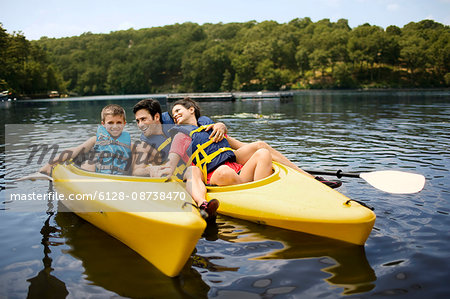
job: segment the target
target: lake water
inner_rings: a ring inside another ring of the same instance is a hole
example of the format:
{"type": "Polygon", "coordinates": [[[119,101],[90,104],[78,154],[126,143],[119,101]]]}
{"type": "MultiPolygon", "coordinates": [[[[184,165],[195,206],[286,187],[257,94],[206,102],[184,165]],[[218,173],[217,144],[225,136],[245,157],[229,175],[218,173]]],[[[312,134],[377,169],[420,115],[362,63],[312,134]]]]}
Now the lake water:
{"type": "Polygon", "coordinates": [[[425,188],[418,194],[398,195],[381,192],[358,178],[344,178],[339,192],[375,207],[377,218],[374,228],[364,247],[356,246],[304,234],[256,224],[219,215],[216,226],[208,227],[179,278],[168,278],[123,244],[71,213],[58,212],[58,207],[47,201],[38,202],[35,211],[15,212],[17,203],[6,199],[5,186],[20,192],[45,192],[50,189],[47,181],[12,183],[12,179],[37,171],[36,165],[14,167],[11,161],[17,161],[17,152],[27,147],[26,143],[5,144],[5,124],[27,124],[34,130],[33,141],[48,143],[57,141],[67,146],[79,144],[95,133],[86,129],[86,124],[98,124],[101,107],[109,103],[118,103],[127,110],[127,129],[136,138],[139,134],[130,108],[137,102],[137,97],[31,101],[0,103],[2,113],[0,170],[2,174],[1,184],[0,237],[0,298],[40,297],[99,298],[123,297],[140,298],[202,298],[206,297],[263,298],[447,298],[450,294],[450,186],[450,91],[401,91],[359,92],[309,91],[296,94],[294,100],[285,102],[274,100],[250,100],[231,102],[202,102],[201,106],[205,114],[225,123],[234,137],[244,141],[265,140],[303,168],[317,170],[343,170],[349,172],[384,170],[399,170],[423,174],[427,180],[425,188]],[[51,136],[39,134],[39,130],[47,124],[66,125],[66,130],[56,132],[51,136]]]}

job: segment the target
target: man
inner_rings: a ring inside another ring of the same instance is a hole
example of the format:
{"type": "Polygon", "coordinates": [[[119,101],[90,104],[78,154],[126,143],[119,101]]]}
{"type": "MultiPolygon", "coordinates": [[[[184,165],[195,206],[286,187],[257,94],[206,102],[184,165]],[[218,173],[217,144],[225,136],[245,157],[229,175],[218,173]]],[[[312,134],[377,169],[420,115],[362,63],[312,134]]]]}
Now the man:
{"type": "MultiPolygon", "coordinates": [[[[137,103],[133,108],[137,125],[141,131],[140,142],[136,142],[132,170],[133,175],[144,176],[160,176],[156,171],[161,169],[152,166],[163,164],[167,160],[172,140],[168,131],[174,126],[174,122],[167,112],[163,113],[160,105],[158,101],[153,99],[146,99],[137,103]]],[[[222,123],[215,123],[208,117],[203,116],[198,119],[200,125],[210,125],[209,130],[213,130],[211,137],[214,142],[223,139],[226,133],[226,126],[222,123]]],[[[180,167],[175,174],[181,177],[185,167],[180,164],[180,167]]]]}

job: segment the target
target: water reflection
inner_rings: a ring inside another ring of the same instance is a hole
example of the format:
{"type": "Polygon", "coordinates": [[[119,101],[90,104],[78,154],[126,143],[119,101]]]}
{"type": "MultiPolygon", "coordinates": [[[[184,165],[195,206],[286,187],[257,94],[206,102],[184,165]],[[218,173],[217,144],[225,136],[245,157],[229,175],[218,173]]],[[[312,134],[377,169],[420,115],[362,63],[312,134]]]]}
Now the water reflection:
{"type": "MultiPolygon", "coordinates": [[[[246,287],[249,292],[262,294],[260,288],[263,283],[261,275],[265,275],[265,279],[272,281],[285,278],[290,279],[293,275],[298,277],[316,275],[299,270],[298,265],[302,264],[302,260],[306,261],[313,259],[318,262],[321,271],[330,275],[321,278],[329,284],[343,289],[342,294],[347,295],[361,293],[369,291],[375,287],[376,276],[366,257],[364,246],[359,246],[307,234],[258,225],[253,223],[223,216],[219,216],[218,225],[208,226],[204,236],[206,240],[217,242],[217,244],[201,241],[197,247],[199,251],[194,258],[194,264],[210,283],[219,289],[227,281],[227,285],[233,280],[238,284],[241,284],[246,272],[245,267],[249,267],[249,263],[260,264],[251,266],[251,273],[256,277],[250,286],[246,287]]],[[[293,286],[299,286],[298,281],[293,286]]],[[[266,292],[270,289],[268,284],[266,292]]],[[[244,288],[239,285],[239,289],[244,288]]]]}
{"type": "MultiPolygon", "coordinates": [[[[35,298],[39,299],[44,298],[65,298],[69,293],[64,282],[50,273],[54,270],[52,267],[52,258],[48,256],[51,252],[51,246],[56,246],[62,244],[57,242],[51,242],[50,239],[53,235],[59,231],[57,227],[50,225],[50,221],[54,213],[53,201],[48,201],[47,219],[46,219],[40,232],[42,235],[42,239],[41,243],[44,247],[44,258],[42,259],[44,267],[36,276],[27,280],[30,284],[27,298],[35,298]]],[[[50,183],[49,193],[52,191],[52,187],[50,183]]]]}
{"type": "Polygon", "coordinates": [[[84,269],[85,279],[92,284],[113,292],[121,296],[135,298],[204,298],[209,288],[201,279],[198,273],[191,268],[192,262],[188,262],[178,277],[170,278],[166,276],[135,252],[122,243],[70,212],[58,212],[55,217],[55,221],[61,229],[63,237],[70,248],[67,253],[81,261],[84,269]]]}
{"type": "MultiPolygon", "coordinates": [[[[305,291],[301,288],[306,277],[311,280],[309,284],[315,285],[319,279],[335,287],[341,288],[344,295],[362,293],[373,289],[376,278],[375,273],[367,260],[363,247],[305,234],[263,226],[223,216],[219,216],[217,225],[208,226],[193,255],[178,278],[168,278],[140,256],[120,242],[72,213],[58,212],[55,217],[55,222],[60,228],[61,237],[65,238],[65,244],[71,248],[65,252],[82,262],[85,278],[89,283],[125,297],[139,298],[158,297],[184,298],[188,297],[201,298],[217,295],[227,295],[230,289],[239,288],[239,294],[294,294],[305,291]],[[291,281],[290,287],[285,287],[286,281],[291,281]]],[[[46,254],[51,251],[46,246],[44,262],[46,266],[33,281],[42,287],[49,284],[42,281],[42,276],[51,272],[51,261],[46,254]]],[[[42,231],[52,233],[56,229],[48,225],[51,214],[42,231]]],[[[48,236],[44,243],[48,245],[48,236]]],[[[53,281],[58,279],[51,276],[53,281]]],[[[57,286],[55,281],[52,288],[57,286]]]]}

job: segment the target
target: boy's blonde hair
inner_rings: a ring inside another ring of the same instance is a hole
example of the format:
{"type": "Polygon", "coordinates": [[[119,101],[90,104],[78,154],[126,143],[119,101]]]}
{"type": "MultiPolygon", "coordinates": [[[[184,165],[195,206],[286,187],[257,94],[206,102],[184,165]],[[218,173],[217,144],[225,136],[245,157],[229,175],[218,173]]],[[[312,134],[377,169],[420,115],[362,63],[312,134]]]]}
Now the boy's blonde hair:
{"type": "Polygon", "coordinates": [[[109,104],[102,109],[101,114],[101,118],[102,122],[104,122],[107,115],[120,116],[122,116],[125,122],[126,120],[126,116],[125,111],[121,106],[114,104],[109,104]]]}

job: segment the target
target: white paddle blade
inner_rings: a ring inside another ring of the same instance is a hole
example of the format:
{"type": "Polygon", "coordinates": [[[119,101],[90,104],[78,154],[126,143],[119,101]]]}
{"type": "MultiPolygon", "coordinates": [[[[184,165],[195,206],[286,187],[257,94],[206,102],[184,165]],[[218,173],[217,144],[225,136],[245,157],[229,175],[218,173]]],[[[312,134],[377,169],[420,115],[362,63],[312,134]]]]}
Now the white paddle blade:
{"type": "Polygon", "coordinates": [[[388,171],[380,171],[364,173],[360,173],[360,177],[367,181],[371,185],[378,189],[389,193],[402,194],[416,193],[422,190],[425,184],[425,177],[422,175],[411,173],[396,171],[386,170],[388,171]]]}
{"type": "Polygon", "coordinates": [[[38,180],[46,180],[53,181],[53,178],[45,174],[38,172],[37,172],[30,175],[25,176],[17,179],[14,181],[20,181],[29,180],[33,181],[38,180]]]}

